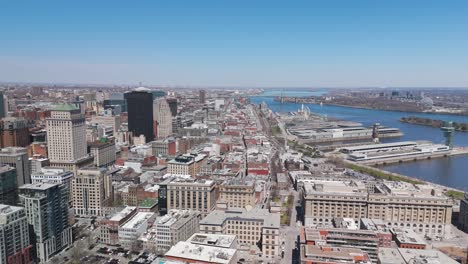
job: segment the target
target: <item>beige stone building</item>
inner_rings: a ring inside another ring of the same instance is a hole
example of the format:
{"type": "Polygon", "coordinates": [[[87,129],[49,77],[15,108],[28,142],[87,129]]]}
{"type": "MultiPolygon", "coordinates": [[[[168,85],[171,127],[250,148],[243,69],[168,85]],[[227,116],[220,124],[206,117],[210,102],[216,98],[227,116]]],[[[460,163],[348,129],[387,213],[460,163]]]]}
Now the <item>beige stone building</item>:
{"type": "Polygon", "coordinates": [[[222,203],[226,203],[228,207],[240,208],[244,208],[249,205],[249,206],[253,206],[256,204],[255,187],[255,180],[245,180],[233,179],[231,180],[227,180],[220,185],[219,186],[219,197],[218,201],[222,203]]]}
{"type": "Polygon", "coordinates": [[[303,184],[303,203],[305,225],[329,225],[334,217],[353,218],[357,221],[361,218],[381,219],[390,227],[403,227],[423,233],[440,234],[444,233],[446,226],[451,223],[452,202],[449,198],[427,185],[417,185],[401,182],[393,182],[387,181],[381,184],[377,184],[373,193],[369,193],[364,183],[356,181],[316,181],[303,184]]]}
{"type": "Polygon", "coordinates": [[[234,209],[229,209],[225,211],[221,210],[216,210],[212,212],[206,217],[200,221],[200,232],[211,234],[223,234],[236,235],[240,247],[249,248],[259,244],[261,245],[260,249],[266,257],[274,258],[280,255],[280,213],[271,213],[264,209],[256,208],[249,210],[238,208],[234,209]]]}
{"type": "Polygon", "coordinates": [[[94,158],[94,165],[99,167],[103,166],[104,167],[110,166],[114,164],[116,159],[116,149],[115,142],[111,141],[97,141],[89,144],[90,148],[90,152],[94,158]]]}
{"type": "Polygon", "coordinates": [[[82,217],[103,216],[103,207],[106,205],[108,197],[106,195],[106,189],[112,188],[112,186],[108,186],[110,181],[105,178],[110,176],[107,175],[105,169],[93,168],[87,168],[83,169],[79,169],[72,181],[72,203],[75,211],[75,215],[82,217]]]}
{"type": "Polygon", "coordinates": [[[194,176],[195,174],[195,162],[192,156],[179,156],[167,162],[167,172],[170,174],[189,175],[194,176]]]}
{"type": "Polygon", "coordinates": [[[175,209],[184,210],[195,210],[200,212],[202,216],[205,216],[215,208],[216,202],[216,189],[215,182],[210,180],[179,179],[176,179],[167,184],[167,210],[175,209]]]}

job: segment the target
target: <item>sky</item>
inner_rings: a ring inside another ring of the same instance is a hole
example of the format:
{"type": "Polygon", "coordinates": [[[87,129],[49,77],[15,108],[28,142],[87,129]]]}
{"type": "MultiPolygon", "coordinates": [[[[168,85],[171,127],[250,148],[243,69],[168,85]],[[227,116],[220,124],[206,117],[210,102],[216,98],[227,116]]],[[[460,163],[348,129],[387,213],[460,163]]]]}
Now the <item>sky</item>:
{"type": "Polygon", "coordinates": [[[468,1],[398,0],[379,1],[373,0],[328,0],[286,1],[241,0],[231,1],[176,0],[164,1],[153,0],[125,1],[113,0],[47,1],[0,0],[0,82],[86,83],[91,84],[137,84],[194,87],[435,87],[468,87],[468,1]]]}

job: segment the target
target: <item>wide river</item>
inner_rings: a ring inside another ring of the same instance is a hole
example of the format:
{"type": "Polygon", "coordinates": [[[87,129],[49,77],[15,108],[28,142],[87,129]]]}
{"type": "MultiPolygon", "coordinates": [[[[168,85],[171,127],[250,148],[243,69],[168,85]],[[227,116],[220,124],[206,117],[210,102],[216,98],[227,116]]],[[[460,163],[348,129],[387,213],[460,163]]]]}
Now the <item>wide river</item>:
{"type": "MultiPolygon", "coordinates": [[[[315,113],[345,120],[359,122],[366,126],[370,126],[374,123],[378,122],[385,126],[399,128],[405,135],[397,139],[385,139],[384,142],[411,140],[427,140],[436,143],[444,143],[444,138],[440,129],[429,127],[404,123],[399,121],[400,118],[406,116],[417,116],[435,119],[459,122],[468,122],[468,116],[416,113],[362,109],[347,107],[310,104],[305,104],[311,111],[315,113]]],[[[388,165],[384,167],[386,170],[448,186],[468,191],[468,155],[459,156],[414,162],[400,164],[388,165]]],[[[284,112],[297,111],[301,106],[300,104],[290,103],[282,103],[274,101],[273,96],[278,96],[282,93],[286,96],[303,96],[318,95],[326,93],[326,91],[321,91],[309,92],[302,90],[289,90],[285,89],[284,92],[280,90],[266,90],[266,92],[258,96],[254,96],[250,97],[251,102],[259,104],[263,102],[267,103],[270,109],[276,112],[284,112]]],[[[468,132],[455,132],[454,139],[454,145],[459,146],[468,146],[468,132]]]]}

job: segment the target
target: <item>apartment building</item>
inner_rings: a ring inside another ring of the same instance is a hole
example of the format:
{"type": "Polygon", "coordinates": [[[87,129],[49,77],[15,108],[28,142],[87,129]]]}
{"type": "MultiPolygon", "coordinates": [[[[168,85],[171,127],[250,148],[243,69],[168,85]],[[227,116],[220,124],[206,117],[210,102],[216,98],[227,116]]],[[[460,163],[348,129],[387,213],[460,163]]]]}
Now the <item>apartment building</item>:
{"type": "Polygon", "coordinates": [[[72,200],[72,189],[71,185],[73,176],[74,178],[74,173],[65,169],[61,168],[45,167],[39,171],[31,174],[31,180],[33,184],[44,183],[51,183],[55,184],[64,185],[68,193],[68,197],[72,200]]]}
{"type": "Polygon", "coordinates": [[[280,217],[279,213],[271,213],[265,209],[256,208],[249,210],[239,208],[224,210],[215,210],[200,221],[200,231],[209,234],[223,234],[236,235],[240,246],[244,246],[248,247],[256,245],[260,243],[261,245],[260,249],[266,257],[273,258],[279,256],[280,252],[279,244],[280,236],[280,217]]]}
{"type": "Polygon", "coordinates": [[[386,181],[375,186],[374,193],[370,193],[366,184],[356,181],[318,181],[304,183],[302,200],[304,213],[304,222],[306,226],[313,225],[329,225],[334,217],[353,218],[357,221],[362,218],[380,219],[384,221],[388,227],[404,227],[418,232],[439,235],[443,234],[446,226],[451,222],[452,206],[452,200],[427,185],[415,185],[403,182],[386,181]]]}
{"type": "Polygon", "coordinates": [[[167,210],[175,209],[186,210],[195,210],[200,212],[202,216],[205,216],[215,208],[216,202],[216,193],[215,182],[211,180],[198,180],[177,178],[168,183],[167,184],[167,210]]]}
{"type": "Polygon", "coordinates": [[[19,198],[21,206],[25,208],[28,223],[34,230],[36,241],[36,249],[37,257],[40,263],[46,263],[49,259],[62,250],[72,245],[72,230],[69,224],[69,213],[68,206],[69,202],[68,194],[64,185],[45,183],[38,183],[36,184],[28,184],[24,185],[19,188],[19,198]]]}
{"type": "Polygon", "coordinates": [[[156,248],[159,253],[164,253],[166,252],[179,241],[184,241],[191,237],[195,233],[199,232],[199,226],[200,214],[198,211],[186,210],[170,210],[167,215],[157,218],[155,223],[156,233],[156,248]]]}
{"type": "Polygon", "coordinates": [[[30,242],[29,227],[25,211],[22,207],[11,206],[0,204],[0,264],[20,263],[25,264],[32,263],[32,255],[33,247],[30,242]]]}
{"type": "Polygon", "coordinates": [[[249,206],[253,206],[256,204],[255,181],[254,179],[249,179],[245,180],[239,179],[231,179],[223,182],[219,187],[219,197],[218,201],[221,202],[226,203],[228,207],[237,208],[244,208],[249,205],[249,206]]]}

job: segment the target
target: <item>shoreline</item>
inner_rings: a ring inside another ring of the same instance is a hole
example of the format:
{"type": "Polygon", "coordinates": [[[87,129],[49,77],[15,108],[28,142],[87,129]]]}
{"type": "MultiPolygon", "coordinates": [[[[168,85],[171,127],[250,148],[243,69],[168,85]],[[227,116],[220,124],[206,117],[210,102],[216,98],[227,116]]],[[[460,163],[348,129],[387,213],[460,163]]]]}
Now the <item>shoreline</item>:
{"type": "MultiPolygon", "coordinates": [[[[364,106],[346,105],[334,103],[326,103],[322,102],[323,105],[335,106],[353,108],[358,109],[375,110],[380,111],[395,112],[399,112],[414,113],[421,114],[436,115],[438,114],[443,115],[464,116],[468,117],[468,115],[466,114],[455,113],[447,112],[437,112],[417,111],[400,110],[396,109],[384,109],[368,107],[364,106]]],[[[309,104],[320,105],[320,103],[304,102],[285,101],[285,103],[302,104],[309,104]]],[[[278,102],[275,98],[274,101],[278,102]]]]}

